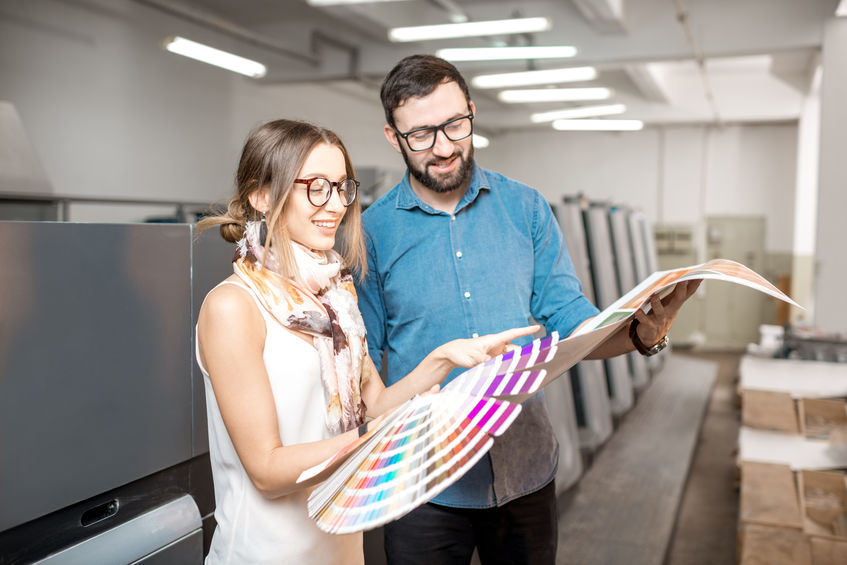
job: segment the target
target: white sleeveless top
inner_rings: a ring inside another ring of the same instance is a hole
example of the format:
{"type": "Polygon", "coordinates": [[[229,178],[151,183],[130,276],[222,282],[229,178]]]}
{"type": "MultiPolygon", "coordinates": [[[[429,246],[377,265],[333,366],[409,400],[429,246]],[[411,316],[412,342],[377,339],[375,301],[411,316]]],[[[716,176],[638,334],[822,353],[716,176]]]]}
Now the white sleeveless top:
{"type": "MultiPolygon", "coordinates": [[[[204,378],[210,453],[216,504],[215,517],[217,524],[205,565],[228,564],[364,564],[362,534],[332,535],[321,531],[307,515],[307,500],[310,489],[302,489],[276,499],[268,499],[252,484],[235,450],[224,424],[207,371],[200,360],[198,344],[196,357],[204,378]]],[[[325,404],[317,350],[276,321],[260,304],[253,292],[244,285],[233,281],[223,281],[244,288],[254,300],[265,321],[266,333],[263,356],[275,403],[282,443],[286,445],[315,441],[331,437],[324,423],[325,404]]]]}

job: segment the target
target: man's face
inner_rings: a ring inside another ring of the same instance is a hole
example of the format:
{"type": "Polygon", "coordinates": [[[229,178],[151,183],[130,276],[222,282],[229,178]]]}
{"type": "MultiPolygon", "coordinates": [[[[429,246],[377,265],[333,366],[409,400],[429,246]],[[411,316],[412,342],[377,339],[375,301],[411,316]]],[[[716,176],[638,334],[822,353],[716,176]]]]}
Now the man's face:
{"type": "MultiPolygon", "coordinates": [[[[472,136],[456,141],[450,141],[442,131],[437,132],[434,147],[421,151],[411,151],[406,143],[390,126],[386,126],[385,133],[390,143],[401,153],[413,179],[429,190],[440,193],[445,193],[460,189],[466,189],[472,172],[473,160],[472,136]]],[[[459,86],[454,81],[439,85],[432,93],[424,97],[407,99],[393,112],[396,129],[404,133],[421,128],[441,125],[449,120],[475,112],[474,103],[469,104],[459,86]]]]}

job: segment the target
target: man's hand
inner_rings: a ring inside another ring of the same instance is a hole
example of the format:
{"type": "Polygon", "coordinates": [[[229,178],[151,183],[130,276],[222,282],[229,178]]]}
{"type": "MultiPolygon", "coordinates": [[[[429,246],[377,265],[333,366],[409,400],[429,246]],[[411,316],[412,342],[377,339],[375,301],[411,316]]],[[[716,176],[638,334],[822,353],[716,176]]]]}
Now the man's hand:
{"type": "Polygon", "coordinates": [[[679,282],[671,293],[662,299],[655,293],[650,299],[651,310],[647,314],[640,308],[636,311],[635,318],[640,322],[636,330],[640,340],[645,346],[649,347],[658,342],[668,333],[681,307],[697,290],[703,279],[679,282]]]}

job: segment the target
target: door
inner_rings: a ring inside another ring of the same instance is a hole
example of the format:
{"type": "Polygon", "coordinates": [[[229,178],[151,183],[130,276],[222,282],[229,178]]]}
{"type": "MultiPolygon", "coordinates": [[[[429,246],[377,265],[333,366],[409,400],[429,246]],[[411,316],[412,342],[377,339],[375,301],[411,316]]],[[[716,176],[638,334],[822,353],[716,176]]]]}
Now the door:
{"type": "MultiPolygon", "coordinates": [[[[742,286],[718,281],[706,281],[704,290],[703,319],[707,347],[714,348],[744,349],[748,343],[758,342],[759,327],[764,321],[767,296],[742,286]]],[[[766,217],[743,217],[713,216],[706,219],[706,259],[723,258],[737,261],[760,273],[764,271],[766,217]]]]}

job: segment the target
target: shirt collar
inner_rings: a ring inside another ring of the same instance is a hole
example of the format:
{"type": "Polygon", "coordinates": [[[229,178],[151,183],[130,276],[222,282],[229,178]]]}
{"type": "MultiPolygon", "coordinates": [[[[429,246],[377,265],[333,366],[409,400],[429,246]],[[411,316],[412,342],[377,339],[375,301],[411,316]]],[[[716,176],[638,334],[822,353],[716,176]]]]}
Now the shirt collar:
{"type": "MultiPolygon", "coordinates": [[[[396,208],[410,210],[417,207],[423,211],[432,214],[442,214],[442,212],[433,208],[421,200],[411,187],[409,179],[409,172],[407,168],[406,173],[398,186],[398,191],[396,203],[396,208]]],[[[458,204],[456,208],[455,212],[459,212],[475,200],[481,190],[490,190],[490,184],[486,176],[485,171],[474,162],[472,172],[471,180],[466,192],[458,204]]]]}

